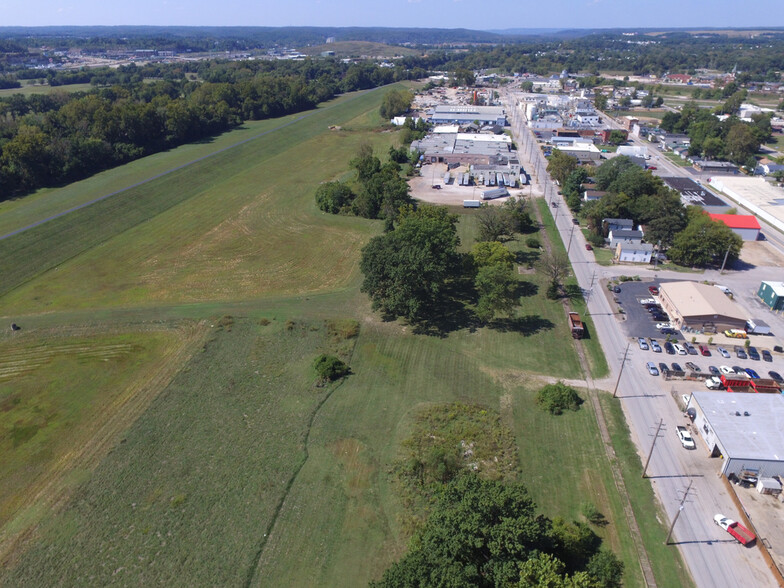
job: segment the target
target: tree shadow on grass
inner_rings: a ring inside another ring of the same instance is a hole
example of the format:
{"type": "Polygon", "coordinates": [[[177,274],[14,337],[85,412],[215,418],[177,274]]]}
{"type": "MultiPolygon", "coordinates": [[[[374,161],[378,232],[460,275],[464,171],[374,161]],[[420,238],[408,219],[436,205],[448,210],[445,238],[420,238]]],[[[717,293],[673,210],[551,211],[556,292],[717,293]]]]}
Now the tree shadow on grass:
{"type": "Polygon", "coordinates": [[[517,292],[518,296],[523,297],[529,297],[538,294],[539,289],[538,285],[532,282],[522,281],[518,283],[517,292]]]}
{"type": "Polygon", "coordinates": [[[494,329],[503,332],[515,332],[525,336],[529,336],[546,330],[550,330],[555,327],[554,323],[547,319],[537,315],[525,315],[527,316],[508,318],[499,318],[492,320],[489,326],[494,329]]]}
{"type": "Polygon", "coordinates": [[[582,289],[579,285],[575,284],[569,284],[564,287],[564,293],[563,297],[572,300],[578,300],[583,299],[583,293],[582,289]]]}
{"type": "Polygon", "coordinates": [[[477,296],[472,277],[466,275],[448,282],[443,298],[436,304],[430,308],[423,319],[413,324],[413,333],[441,337],[446,337],[449,333],[467,328],[473,333],[481,324],[474,313],[472,306],[476,301],[477,296]]]}
{"type": "Polygon", "coordinates": [[[539,259],[541,255],[541,251],[537,250],[530,250],[528,251],[517,251],[515,254],[515,260],[517,264],[528,267],[532,267],[539,259]]]}

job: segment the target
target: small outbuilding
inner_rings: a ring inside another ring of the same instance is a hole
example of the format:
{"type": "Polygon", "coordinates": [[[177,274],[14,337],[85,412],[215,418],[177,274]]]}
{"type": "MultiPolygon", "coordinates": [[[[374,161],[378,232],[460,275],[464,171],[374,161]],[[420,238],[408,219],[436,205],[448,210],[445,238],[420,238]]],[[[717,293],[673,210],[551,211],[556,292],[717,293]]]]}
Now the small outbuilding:
{"type": "Polygon", "coordinates": [[[760,299],[769,307],[773,310],[784,310],[784,282],[762,281],[759,287],[757,294],[760,299]]]}

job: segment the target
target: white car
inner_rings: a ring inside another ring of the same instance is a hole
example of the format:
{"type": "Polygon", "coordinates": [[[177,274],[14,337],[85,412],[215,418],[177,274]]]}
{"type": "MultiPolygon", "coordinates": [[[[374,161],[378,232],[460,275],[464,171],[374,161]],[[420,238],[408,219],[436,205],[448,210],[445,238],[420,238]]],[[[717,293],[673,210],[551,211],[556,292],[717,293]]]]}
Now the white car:
{"type": "Polygon", "coordinates": [[[676,343],[673,343],[673,347],[678,355],[687,355],[687,353],[686,349],[682,346],[676,343]]]}
{"type": "Polygon", "coordinates": [[[735,370],[732,368],[728,366],[724,365],[720,366],[719,367],[719,371],[724,375],[735,375],[735,370]]]}
{"type": "Polygon", "coordinates": [[[657,301],[653,298],[648,298],[640,300],[640,304],[642,305],[649,304],[656,304],[657,301]]]}
{"type": "Polygon", "coordinates": [[[656,326],[657,329],[662,329],[666,328],[669,329],[673,328],[672,324],[669,322],[666,322],[662,323],[657,323],[656,326]]]}
{"type": "Polygon", "coordinates": [[[638,344],[640,349],[643,350],[648,350],[649,348],[645,338],[638,338],[638,344]]]}
{"type": "Polygon", "coordinates": [[[658,342],[657,343],[656,339],[651,339],[650,342],[650,346],[652,351],[657,353],[661,353],[662,349],[658,342]]]}
{"type": "Polygon", "coordinates": [[[731,357],[729,352],[725,349],[722,347],[717,347],[717,351],[725,358],[729,358],[731,357]]]}

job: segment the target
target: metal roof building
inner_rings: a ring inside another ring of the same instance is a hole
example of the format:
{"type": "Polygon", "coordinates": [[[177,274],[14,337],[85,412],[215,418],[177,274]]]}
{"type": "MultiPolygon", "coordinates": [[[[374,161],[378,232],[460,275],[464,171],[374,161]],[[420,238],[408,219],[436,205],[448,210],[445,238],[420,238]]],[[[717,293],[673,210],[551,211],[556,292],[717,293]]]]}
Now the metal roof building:
{"type": "Polygon", "coordinates": [[[728,226],[733,232],[741,237],[745,241],[755,241],[758,239],[761,227],[755,216],[749,215],[710,214],[709,216],[713,221],[722,222],[728,226]]]}
{"type": "Polygon", "coordinates": [[[690,407],[695,409],[694,424],[699,436],[704,441],[711,456],[722,458],[721,472],[725,475],[737,474],[743,469],[758,469],[760,476],[784,475],[784,396],[780,394],[740,394],[701,391],[693,393],[690,407]]]}
{"type": "Polygon", "coordinates": [[[480,124],[487,124],[503,126],[507,125],[504,107],[488,106],[460,105],[437,105],[429,114],[430,122],[434,124],[468,124],[478,120],[480,124]]]}
{"type": "Polygon", "coordinates": [[[660,283],[660,303],[675,324],[680,328],[688,326],[694,329],[709,332],[715,332],[731,329],[744,329],[746,324],[746,317],[740,309],[719,289],[709,285],[688,281],[660,283]]]}

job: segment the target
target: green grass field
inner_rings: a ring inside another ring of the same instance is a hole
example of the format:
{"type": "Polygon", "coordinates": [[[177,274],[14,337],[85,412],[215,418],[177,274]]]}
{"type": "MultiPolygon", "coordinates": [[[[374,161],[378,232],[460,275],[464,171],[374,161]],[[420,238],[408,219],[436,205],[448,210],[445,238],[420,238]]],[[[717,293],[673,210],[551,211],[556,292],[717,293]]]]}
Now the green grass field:
{"type": "MultiPolygon", "coordinates": [[[[319,182],[346,175],[349,159],[361,142],[370,141],[382,154],[397,140],[394,132],[376,132],[381,91],[338,101],[289,126],[13,238],[0,242],[0,269],[3,273],[2,314],[24,326],[18,335],[0,334],[0,356],[25,361],[53,360],[0,382],[0,403],[6,402],[39,429],[13,428],[19,417],[3,420],[3,444],[34,435],[16,449],[16,465],[33,462],[32,442],[49,440],[49,460],[74,444],[90,449],[90,459],[58,472],[62,500],[8,508],[0,534],[0,585],[362,585],[377,577],[405,551],[407,536],[402,520],[403,508],[388,471],[419,407],[450,400],[483,404],[498,411],[517,437],[522,478],[546,515],[578,519],[580,504],[590,498],[610,523],[597,531],[627,565],[627,585],[640,585],[640,573],[591,406],[555,419],[540,411],[531,400],[538,387],[554,378],[582,378],[574,345],[582,345],[595,378],[606,376],[607,366],[596,339],[572,342],[562,302],[545,299],[546,279],[534,272],[520,274],[522,302],[516,321],[487,328],[459,327],[439,337],[416,334],[408,324],[380,321],[359,289],[359,247],[383,228],[379,221],[324,215],[315,208],[312,194],[319,182]],[[312,361],[322,352],[337,352],[349,361],[353,374],[334,388],[316,387],[312,361]],[[324,321],[338,318],[358,321],[359,337],[342,340],[324,321]],[[52,429],[38,426],[36,405],[52,416],[52,429]],[[107,409],[121,394],[137,412],[107,409]],[[15,390],[31,391],[15,405],[15,390]],[[144,393],[134,392],[132,384],[146,382],[144,393]],[[87,351],[71,353],[70,343],[87,351]]],[[[93,195],[149,176],[139,161],[82,183],[93,195]]],[[[0,215],[13,214],[12,227],[47,214],[57,190],[12,203],[0,215]]],[[[682,585],[677,558],[670,551],[652,552],[660,585],[682,585]]],[[[477,217],[461,209],[458,228],[464,252],[473,245],[477,217]]],[[[277,127],[281,121],[268,121],[216,139],[213,148],[277,127]]],[[[43,464],[6,497],[9,505],[56,468],[43,464]]],[[[160,171],[188,160],[187,147],[151,158],[150,167],[160,171]]],[[[633,495],[646,522],[657,516],[649,484],[633,495]]],[[[524,269],[537,255],[520,238],[508,244],[524,269]]],[[[74,203],[85,196],[66,186],[61,200],[74,203]]],[[[619,447],[630,441],[620,424],[614,434],[619,447]]],[[[552,218],[544,207],[545,228],[554,238],[552,218]]],[[[190,153],[207,154],[209,145],[197,145],[190,153]]]]}
{"type": "Polygon", "coordinates": [[[0,97],[7,97],[16,94],[21,94],[27,96],[34,94],[61,92],[73,93],[82,91],[87,92],[95,88],[90,83],[72,84],[53,87],[46,84],[42,85],[36,84],[23,83],[22,88],[12,88],[0,89],[0,97]]]}

